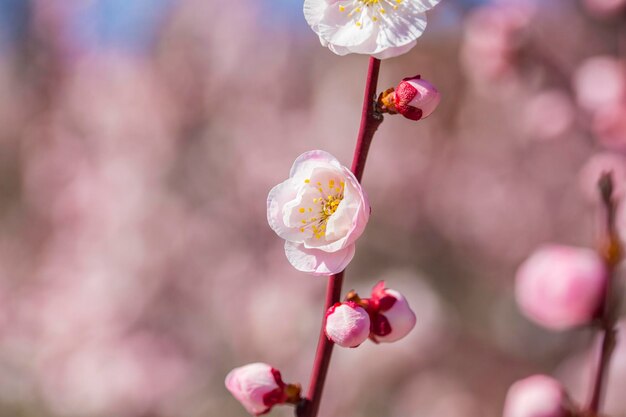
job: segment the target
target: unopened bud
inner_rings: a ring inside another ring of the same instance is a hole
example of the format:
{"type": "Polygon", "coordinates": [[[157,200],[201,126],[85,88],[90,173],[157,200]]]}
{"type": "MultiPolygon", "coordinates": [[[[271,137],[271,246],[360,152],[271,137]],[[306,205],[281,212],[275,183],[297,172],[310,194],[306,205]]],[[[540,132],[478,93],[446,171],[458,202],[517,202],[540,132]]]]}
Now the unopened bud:
{"type": "Polygon", "coordinates": [[[419,74],[413,77],[403,79],[396,88],[394,94],[387,94],[382,99],[385,106],[394,112],[400,113],[405,117],[412,120],[419,120],[428,117],[437,107],[441,99],[441,95],[435,86],[429,82],[421,78],[419,74]]]}
{"type": "Polygon", "coordinates": [[[232,370],[226,377],[225,382],[226,387],[231,393],[244,407],[250,413],[257,416],[267,413],[274,405],[288,403],[296,404],[300,399],[300,385],[285,384],[282,380],[280,372],[269,365],[262,363],[252,363],[232,370]]]}
{"type": "Polygon", "coordinates": [[[416,317],[404,296],[396,290],[385,288],[385,284],[383,280],[373,288],[370,303],[372,317],[371,338],[376,342],[390,343],[402,339],[412,330],[416,323],[416,317]]]}
{"type": "Polygon", "coordinates": [[[589,249],[550,244],[539,249],[521,265],[516,274],[515,293],[517,302],[522,312],[529,318],[538,324],[551,329],[560,330],[589,323],[593,320],[602,307],[607,280],[607,272],[605,264],[601,256],[589,249]]]}
{"type": "Polygon", "coordinates": [[[503,417],[566,417],[573,416],[572,407],[571,403],[564,389],[560,383],[551,377],[544,375],[535,375],[514,383],[508,391],[505,403],[503,417]]]}
{"type": "Polygon", "coordinates": [[[352,301],[341,303],[337,303],[328,310],[326,317],[325,333],[330,340],[340,346],[353,348],[358,346],[368,338],[370,331],[370,318],[366,310],[352,301]]]}

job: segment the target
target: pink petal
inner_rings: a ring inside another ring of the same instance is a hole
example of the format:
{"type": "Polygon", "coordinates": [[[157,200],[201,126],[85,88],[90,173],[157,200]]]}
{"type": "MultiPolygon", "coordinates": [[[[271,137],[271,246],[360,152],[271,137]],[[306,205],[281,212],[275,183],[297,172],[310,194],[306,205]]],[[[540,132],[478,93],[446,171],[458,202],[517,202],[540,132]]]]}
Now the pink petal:
{"type": "Polygon", "coordinates": [[[345,248],[335,252],[326,252],[316,249],[305,248],[303,244],[285,241],[285,252],[288,260],[298,270],[316,275],[331,275],[340,272],[345,269],[354,256],[355,250],[355,244],[350,245],[345,248]]]}

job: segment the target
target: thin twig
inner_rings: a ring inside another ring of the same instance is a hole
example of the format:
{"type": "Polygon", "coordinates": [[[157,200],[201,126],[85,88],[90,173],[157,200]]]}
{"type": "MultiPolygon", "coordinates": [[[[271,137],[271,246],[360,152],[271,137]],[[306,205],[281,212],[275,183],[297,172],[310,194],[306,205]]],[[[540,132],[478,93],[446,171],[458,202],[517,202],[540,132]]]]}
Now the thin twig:
{"type": "Polygon", "coordinates": [[[611,173],[604,173],[599,181],[599,188],[605,210],[605,224],[600,248],[601,254],[605,260],[607,268],[607,280],[603,310],[598,322],[602,336],[601,349],[591,388],[591,392],[587,410],[590,415],[595,416],[599,413],[611,358],[616,342],[616,326],[618,305],[613,293],[615,268],[621,258],[621,247],[615,224],[616,203],[613,196],[613,182],[611,173]]]}

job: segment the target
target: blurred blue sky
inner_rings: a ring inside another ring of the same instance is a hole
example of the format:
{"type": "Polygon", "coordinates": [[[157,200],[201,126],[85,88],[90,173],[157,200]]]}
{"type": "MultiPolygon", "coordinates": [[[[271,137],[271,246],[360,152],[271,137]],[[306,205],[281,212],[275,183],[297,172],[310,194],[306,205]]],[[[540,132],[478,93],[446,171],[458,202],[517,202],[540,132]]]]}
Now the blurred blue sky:
{"type": "MultiPolygon", "coordinates": [[[[132,52],[139,52],[148,50],[154,41],[159,25],[179,0],[86,0],[79,6],[70,24],[70,35],[83,50],[109,48],[120,49],[132,52]]],[[[29,0],[0,0],[0,46],[14,43],[26,31],[29,13],[29,0]]],[[[302,14],[302,0],[257,0],[267,3],[261,10],[268,15],[262,20],[272,25],[288,26],[295,30],[306,28],[302,14]]],[[[486,0],[462,0],[467,7],[486,0]]]]}
{"type": "Polygon", "coordinates": [[[139,51],[143,50],[151,44],[161,23],[176,0],[92,0],[85,2],[86,6],[80,8],[72,23],[72,33],[78,37],[87,49],[112,47],[139,51]]]}

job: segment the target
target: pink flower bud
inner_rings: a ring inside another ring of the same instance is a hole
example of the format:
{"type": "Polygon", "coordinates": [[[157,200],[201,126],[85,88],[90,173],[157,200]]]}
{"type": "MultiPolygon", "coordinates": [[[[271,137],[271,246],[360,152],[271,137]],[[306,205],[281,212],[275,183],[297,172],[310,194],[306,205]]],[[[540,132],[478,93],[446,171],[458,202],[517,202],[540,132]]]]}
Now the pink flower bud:
{"type": "Polygon", "coordinates": [[[381,281],[372,289],[372,296],[369,301],[372,315],[371,337],[376,342],[390,343],[401,339],[407,335],[413,328],[416,322],[416,316],[409,306],[407,301],[404,296],[397,291],[385,288],[385,281],[381,281]]]}
{"type": "Polygon", "coordinates": [[[340,346],[353,348],[358,346],[368,338],[370,331],[370,319],[366,310],[354,302],[350,301],[342,303],[337,303],[328,310],[326,317],[325,333],[330,340],[340,346]]]}
{"type": "Polygon", "coordinates": [[[560,383],[551,377],[543,375],[535,375],[519,381],[512,385],[508,392],[505,403],[503,417],[566,417],[572,415],[570,402],[564,389],[560,383]]]}
{"type": "Polygon", "coordinates": [[[394,104],[396,111],[405,117],[412,120],[419,120],[428,117],[435,110],[439,103],[441,98],[440,94],[433,84],[425,80],[421,79],[420,74],[416,76],[404,79],[400,82],[395,91],[394,104]]]}
{"type": "Polygon", "coordinates": [[[226,387],[231,393],[246,409],[250,413],[257,416],[267,412],[275,405],[287,402],[287,395],[285,391],[286,386],[283,382],[279,371],[264,363],[252,363],[232,370],[226,377],[225,382],[226,387]]]}
{"type": "Polygon", "coordinates": [[[590,322],[602,306],[607,276],[605,265],[600,256],[592,250],[558,245],[548,245],[539,249],[521,265],[517,272],[515,294],[521,310],[528,318],[545,327],[560,330],[590,322]]]}

